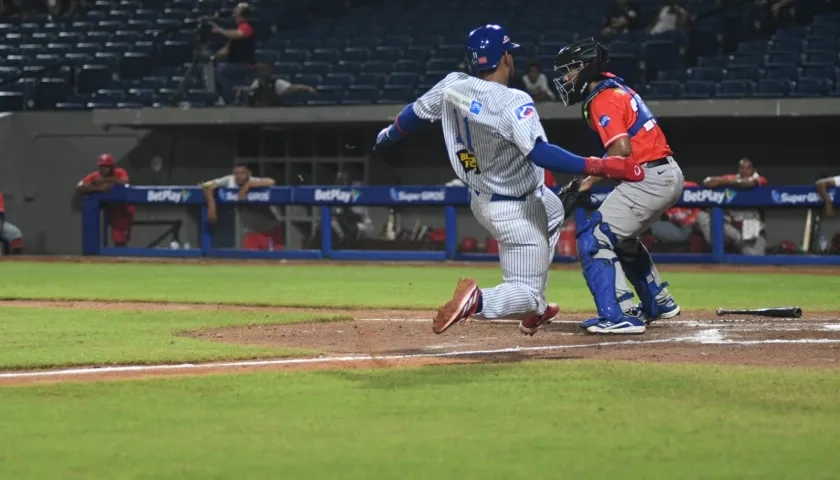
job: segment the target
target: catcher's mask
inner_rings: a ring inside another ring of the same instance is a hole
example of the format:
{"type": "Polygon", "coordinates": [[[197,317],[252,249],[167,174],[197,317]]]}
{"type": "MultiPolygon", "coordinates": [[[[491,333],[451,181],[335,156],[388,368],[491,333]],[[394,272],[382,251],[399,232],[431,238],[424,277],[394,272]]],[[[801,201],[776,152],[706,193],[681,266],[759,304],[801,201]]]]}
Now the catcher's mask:
{"type": "Polygon", "coordinates": [[[587,85],[598,78],[605,69],[608,62],[608,52],[606,48],[591,37],[573,43],[561,49],[555,57],[554,71],[560,74],[554,80],[555,84],[563,102],[567,107],[585,99],[587,85]]]}

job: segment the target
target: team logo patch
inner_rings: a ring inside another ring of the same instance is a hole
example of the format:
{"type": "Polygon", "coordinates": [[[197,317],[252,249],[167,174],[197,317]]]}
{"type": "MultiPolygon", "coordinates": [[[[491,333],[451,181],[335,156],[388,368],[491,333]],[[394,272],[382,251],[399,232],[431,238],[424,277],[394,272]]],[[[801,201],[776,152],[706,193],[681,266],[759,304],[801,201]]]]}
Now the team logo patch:
{"type": "Polygon", "coordinates": [[[515,110],[516,116],[518,120],[523,121],[528,119],[532,117],[536,114],[536,110],[533,103],[528,103],[519,107],[515,110]]]}
{"type": "Polygon", "coordinates": [[[481,65],[481,64],[485,64],[488,62],[487,57],[479,57],[477,61],[477,63],[481,65]]]}
{"type": "Polygon", "coordinates": [[[473,100],[470,105],[470,112],[474,114],[479,114],[482,108],[482,104],[479,102],[475,100],[473,100]]]}
{"type": "Polygon", "coordinates": [[[505,35],[503,38],[503,43],[507,43],[510,42],[509,36],[505,35]]]}
{"type": "Polygon", "coordinates": [[[601,127],[605,127],[610,124],[611,118],[607,115],[602,115],[599,119],[598,123],[601,127]]]}
{"type": "Polygon", "coordinates": [[[480,170],[477,163],[477,157],[472,153],[467,150],[459,150],[456,154],[466,173],[467,172],[473,171],[477,174],[481,174],[480,170]]]}

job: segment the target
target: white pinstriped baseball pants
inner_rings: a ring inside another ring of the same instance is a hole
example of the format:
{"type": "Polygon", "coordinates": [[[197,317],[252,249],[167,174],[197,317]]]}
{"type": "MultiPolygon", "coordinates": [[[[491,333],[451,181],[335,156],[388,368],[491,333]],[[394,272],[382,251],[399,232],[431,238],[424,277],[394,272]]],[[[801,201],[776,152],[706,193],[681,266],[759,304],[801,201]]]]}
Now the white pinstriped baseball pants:
{"type": "Polygon", "coordinates": [[[535,312],[541,314],[545,312],[547,302],[545,296],[549,272],[564,217],[563,205],[559,198],[551,192],[540,189],[521,200],[490,201],[491,194],[472,194],[471,209],[476,218],[498,242],[500,261],[503,274],[503,283],[493,288],[482,288],[483,300],[483,310],[475,317],[483,319],[512,318],[535,312]]]}

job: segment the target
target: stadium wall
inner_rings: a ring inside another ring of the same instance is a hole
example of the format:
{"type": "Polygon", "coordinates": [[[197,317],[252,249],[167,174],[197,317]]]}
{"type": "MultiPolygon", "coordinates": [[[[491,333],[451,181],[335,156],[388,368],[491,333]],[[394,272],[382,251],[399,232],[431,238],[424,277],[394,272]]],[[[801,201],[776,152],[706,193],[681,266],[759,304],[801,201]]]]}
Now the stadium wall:
{"type": "MultiPolygon", "coordinates": [[[[95,157],[106,151],[112,153],[129,172],[135,185],[190,185],[202,180],[229,173],[231,162],[239,157],[237,130],[244,126],[176,126],[136,128],[95,126],[90,112],[47,113],[30,112],[0,117],[0,137],[4,145],[3,159],[0,163],[0,189],[6,196],[8,217],[25,231],[27,250],[33,253],[76,254],[81,251],[80,202],[74,191],[75,184],[82,176],[95,168],[95,157]],[[158,172],[151,167],[154,159],[160,159],[162,167],[158,172]]],[[[837,117],[819,117],[743,118],[733,117],[669,118],[662,124],[688,179],[699,181],[706,176],[733,172],[740,157],[748,155],[771,184],[809,184],[817,175],[840,174],[840,164],[832,168],[828,141],[830,129],[837,117]]],[[[405,184],[442,184],[454,177],[449,167],[439,129],[430,127],[383,155],[369,158],[367,181],[371,185],[393,183],[397,177],[405,184]]],[[[579,120],[560,119],[544,121],[550,140],[579,152],[597,153],[595,141],[579,120]]],[[[770,213],[768,223],[768,240],[772,243],[801,238],[804,213],[796,210],[770,213]]],[[[163,207],[144,207],[138,213],[137,219],[178,219],[184,222],[185,231],[196,231],[199,213],[163,207]]],[[[419,207],[403,213],[404,224],[413,224],[415,219],[435,227],[444,225],[439,209],[419,207]]],[[[459,233],[483,239],[486,235],[473,219],[467,209],[459,209],[459,233]]],[[[152,229],[136,229],[135,240],[142,244],[158,234],[152,229]]],[[[365,138],[371,140],[384,122],[365,124],[365,138]]],[[[840,221],[824,221],[823,232],[832,235],[840,229],[840,221]]],[[[371,208],[374,222],[383,222],[387,212],[381,208],[371,208]]],[[[283,130],[275,130],[270,135],[283,135],[283,130]]],[[[319,124],[319,129],[339,127],[319,124]]],[[[355,146],[369,151],[368,144],[355,146]]],[[[294,128],[316,128],[302,125],[294,128]]]]}

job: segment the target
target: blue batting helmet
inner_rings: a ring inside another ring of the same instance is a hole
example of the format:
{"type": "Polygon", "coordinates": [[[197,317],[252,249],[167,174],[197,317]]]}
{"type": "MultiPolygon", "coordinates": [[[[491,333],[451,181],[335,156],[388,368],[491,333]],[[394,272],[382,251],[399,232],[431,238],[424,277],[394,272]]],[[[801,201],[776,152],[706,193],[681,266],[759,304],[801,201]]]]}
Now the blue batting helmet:
{"type": "Polygon", "coordinates": [[[519,45],[511,41],[505,29],[499,25],[489,24],[484,26],[477,28],[470,32],[467,42],[467,62],[474,71],[479,71],[492,70],[498,67],[505,52],[510,51],[519,47],[519,45]]]}

